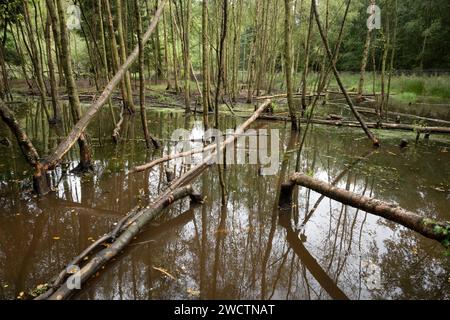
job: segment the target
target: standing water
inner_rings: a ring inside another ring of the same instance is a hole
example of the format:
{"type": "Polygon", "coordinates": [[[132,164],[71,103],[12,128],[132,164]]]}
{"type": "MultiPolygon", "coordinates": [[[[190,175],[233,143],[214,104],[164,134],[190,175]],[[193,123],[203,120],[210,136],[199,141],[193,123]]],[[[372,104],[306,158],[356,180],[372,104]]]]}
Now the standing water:
{"type": "MultiPolygon", "coordinates": [[[[295,170],[297,150],[300,139],[286,123],[258,121],[252,127],[280,129],[280,154],[278,175],[261,176],[258,165],[229,165],[222,169],[224,190],[219,178],[219,168],[215,164],[194,181],[194,188],[206,198],[204,205],[190,208],[185,200],[175,204],[141,233],[128,248],[86,284],[75,298],[83,299],[407,299],[450,299],[450,258],[446,257],[440,245],[396,224],[326,198],[321,199],[319,194],[301,187],[294,191],[294,209],[288,213],[278,211],[277,200],[279,187],[295,170]]],[[[165,173],[161,165],[143,173],[130,173],[131,168],[162,156],[160,151],[146,151],[138,116],[124,121],[120,145],[112,144],[111,135],[113,126],[106,107],[87,130],[94,150],[95,175],[75,176],[69,171],[77,165],[78,153],[73,149],[52,176],[55,192],[40,199],[31,193],[30,168],[25,162],[12,136],[4,124],[0,124],[0,137],[6,137],[13,142],[11,146],[0,146],[0,298],[11,299],[48,281],[74,257],[102,235],[111,230],[119,219],[138,204],[145,205],[167,186],[165,173]]],[[[435,135],[416,144],[414,133],[378,131],[383,147],[374,151],[360,129],[313,126],[300,159],[302,171],[329,183],[339,177],[338,186],[356,193],[395,203],[404,208],[434,219],[450,221],[450,139],[435,135]],[[404,150],[397,147],[401,139],[410,140],[410,146],[404,150]]],[[[41,107],[31,102],[15,106],[14,111],[42,156],[51,151],[71,126],[68,106],[64,108],[64,125],[49,128],[41,107]]],[[[179,128],[202,132],[194,116],[187,117],[179,110],[153,109],[147,113],[151,133],[162,141],[164,154],[174,152],[175,144],[170,138],[173,131],[179,128]]],[[[235,128],[241,121],[222,115],[223,128],[235,128]]],[[[186,168],[175,162],[171,164],[177,175],[186,168]]]]}

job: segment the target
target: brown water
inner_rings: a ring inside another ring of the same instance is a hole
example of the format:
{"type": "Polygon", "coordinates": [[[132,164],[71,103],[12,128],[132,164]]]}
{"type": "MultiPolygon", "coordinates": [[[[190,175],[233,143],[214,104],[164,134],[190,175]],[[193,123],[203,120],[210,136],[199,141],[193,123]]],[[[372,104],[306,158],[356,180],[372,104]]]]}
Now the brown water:
{"type": "MultiPolygon", "coordinates": [[[[259,176],[257,165],[230,166],[223,172],[227,196],[222,206],[222,193],[217,167],[213,166],[195,181],[194,187],[208,198],[203,206],[192,208],[184,201],[176,204],[141,234],[128,249],[91,280],[76,297],[82,299],[195,299],[201,298],[240,299],[330,299],[336,298],[363,299],[450,299],[450,258],[444,256],[440,245],[398,225],[325,198],[319,203],[316,212],[308,215],[321,195],[303,188],[296,191],[296,208],[291,214],[278,212],[276,202],[278,186],[295,168],[297,139],[283,123],[259,121],[254,127],[279,128],[284,157],[280,161],[280,176],[259,176]]],[[[113,127],[106,108],[88,130],[94,150],[96,175],[80,177],[72,175],[69,170],[77,165],[77,153],[74,149],[66,158],[64,165],[51,175],[58,189],[54,194],[38,199],[30,193],[29,169],[15,144],[0,147],[0,298],[13,300],[21,291],[28,292],[39,284],[45,283],[94,240],[113,228],[113,224],[138,203],[146,203],[166,187],[166,181],[160,167],[148,172],[128,175],[128,171],[135,165],[160,156],[160,151],[149,155],[144,147],[139,118],[125,122],[122,135],[123,143],[116,147],[109,138],[113,127]]],[[[302,170],[330,182],[347,169],[338,185],[352,191],[396,203],[405,208],[435,219],[450,220],[450,139],[433,135],[429,141],[421,140],[416,146],[414,133],[378,132],[383,144],[382,148],[364,159],[359,159],[371,152],[370,144],[359,129],[313,126],[301,159],[302,170]],[[402,137],[411,141],[410,147],[402,151],[397,146],[402,137]]],[[[59,130],[49,129],[40,109],[33,104],[24,104],[14,108],[41,155],[45,155],[67,131],[70,122],[59,130]]],[[[193,116],[187,119],[180,111],[153,110],[148,112],[152,133],[164,141],[164,153],[170,152],[174,146],[169,140],[171,132],[178,127],[200,129],[193,116]]],[[[224,127],[233,128],[240,120],[222,116],[224,127]]],[[[4,125],[0,123],[0,137],[12,137],[4,125]]],[[[69,119],[67,107],[64,118],[69,119]]]]}

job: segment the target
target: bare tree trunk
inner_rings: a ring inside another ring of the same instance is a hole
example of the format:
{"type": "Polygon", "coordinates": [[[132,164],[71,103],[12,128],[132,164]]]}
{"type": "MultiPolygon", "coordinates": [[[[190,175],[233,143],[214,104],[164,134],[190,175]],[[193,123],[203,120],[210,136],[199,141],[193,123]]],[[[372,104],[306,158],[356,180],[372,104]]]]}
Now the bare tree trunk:
{"type": "Polygon", "coordinates": [[[310,48],[311,44],[311,39],[313,28],[313,20],[314,18],[313,5],[311,4],[310,14],[306,41],[305,58],[305,63],[302,78],[302,99],[301,97],[303,113],[306,110],[307,106],[306,98],[307,84],[308,71],[309,63],[310,48]]]}
{"type": "Polygon", "coordinates": [[[372,142],[375,147],[380,145],[379,141],[368,128],[358,112],[355,108],[352,101],[347,92],[341,80],[338,72],[336,66],[333,55],[329,47],[328,42],[320,21],[319,14],[317,9],[317,5],[315,1],[313,1],[314,14],[321,37],[329,60],[332,66],[332,69],[339,86],[346,99],[347,102],[353,113],[355,117],[358,121],[366,134],[372,142]]]}
{"type": "MultiPolygon", "coordinates": [[[[115,33],[113,19],[111,11],[111,8],[109,0],[104,0],[108,17],[108,25],[111,43],[112,58],[113,64],[113,70],[117,73],[119,69],[120,64],[120,59],[118,51],[117,42],[115,37],[115,33]]],[[[126,86],[124,78],[120,82],[120,86],[122,98],[124,103],[127,104],[128,98],[126,86]]]]}
{"type": "Polygon", "coordinates": [[[48,120],[52,119],[51,118],[46,103],[46,89],[43,75],[43,71],[41,61],[39,57],[39,53],[36,44],[35,33],[32,29],[31,19],[30,15],[27,1],[23,0],[24,16],[24,21],[28,36],[30,47],[30,57],[32,61],[38,89],[40,93],[41,103],[43,107],[46,114],[48,120]]]}
{"type": "MultiPolygon", "coordinates": [[[[66,84],[68,94],[74,122],[77,122],[81,119],[82,113],[79,99],[77,86],[73,74],[71,55],[68,39],[68,35],[66,27],[66,22],[62,4],[62,0],[56,0],[57,8],[59,16],[61,37],[61,43],[62,55],[64,58],[62,62],[65,74],[66,84]]],[[[74,170],[74,172],[83,172],[93,170],[93,167],[91,159],[91,151],[86,136],[82,130],[78,138],[78,143],[80,151],[80,163],[74,170]]]]}
{"type": "MultiPolygon", "coordinates": [[[[123,26],[122,7],[122,0],[116,0],[117,20],[117,30],[119,38],[119,42],[120,64],[122,65],[125,63],[127,55],[126,50],[126,46],[124,36],[123,26]]],[[[124,78],[125,84],[125,89],[127,93],[126,108],[130,114],[134,114],[135,111],[132,92],[130,75],[129,71],[127,71],[124,78]]]]}
{"type": "Polygon", "coordinates": [[[357,99],[361,100],[363,98],[364,88],[365,73],[367,65],[368,58],[370,50],[371,38],[372,31],[368,29],[363,54],[361,65],[360,76],[358,87],[358,94],[359,98],[357,99]]]}
{"type": "Polygon", "coordinates": [[[5,105],[4,101],[0,99],[0,116],[5,123],[10,129],[16,138],[23,155],[25,159],[29,165],[35,168],[35,173],[33,179],[33,184],[34,188],[38,194],[42,195],[46,194],[50,192],[50,180],[45,170],[42,170],[42,166],[39,155],[31,141],[28,137],[25,132],[16,119],[13,112],[5,105]]]}
{"type": "Polygon", "coordinates": [[[203,122],[205,130],[209,127],[208,121],[209,105],[210,100],[209,83],[209,79],[210,75],[209,70],[209,49],[208,42],[209,44],[208,33],[208,0],[203,0],[202,5],[202,64],[203,84],[202,82],[203,90],[203,96],[202,100],[203,106],[203,122]]]}
{"type": "Polygon", "coordinates": [[[147,148],[150,148],[150,143],[152,143],[155,148],[159,148],[160,146],[158,142],[151,136],[148,130],[148,126],[146,117],[145,102],[145,83],[144,64],[145,60],[144,53],[144,47],[142,43],[142,20],[140,12],[139,0],[134,0],[135,7],[135,11],[137,26],[137,30],[139,53],[139,67],[140,89],[140,106],[141,120],[142,124],[147,148]]]}
{"type": "Polygon", "coordinates": [[[219,98],[223,76],[224,68],[224,47],[227,35],[228,21],[228,0],[222,0],[223,7],[222,14],[222,20],[221,33],[219,47],[217,82],[215,96],[215,128],[219,128],[219,98]]]}
{"type": "Polygon", "coordinates": [[[428,238],[442,242],[449,239],[449,235],[435,230],[441,229],[445,230],[450,227],[450,222],[440,222],[425,218],[415,213],[406,210],[398,206],[378,200],[356,194],[346,190],[335,187],[329,184],[302,174],[297,173],[292,176],[290,180],[293,184],[297,184],[313,190],[322,194],[329,198],[372,214],[382,217],[386,219],[400,224],[407,228],[417,232],[428,238]]]}
{"type": "MultiPolygon", "coordinates": [[[[93,255],[85,265],[80,269],[81,283],[83,284],[87,281],[103,266],[109,261],[119,254],[141,231],[145,226],[149,222],[160,216],[164,209],[171,206],[175,202],[189,196],[192,202],[201,202],[199,195],[195,194],[191,185],[174,190],[166,196],[159,197],[156,202],[140,212],[128,216],[122,220],[124,222],[118,224],[119,228],[117,228],[105,236],[101,238],[102,241],[97,243],[84,251],[90,254],[97,247],[105,243],[110,243],[108,247],[93,255]]],[[[67,299],[73,293],[74,289],[69,288],[67,283],[61,283],[68,274],[65,269],[56,277],[56,281],[53,286],[49,291],[37,298],[39,299],[60,300],[67,299]]],[[[83,253],[73,261],[70,265],[79,264],[87,255],[83,253]]]]}
{"type": "Polygon", "coordinates": [[[293,86],[292,75],[293,71],[292,56],[293,56],[292,51],[292,0],[285,0],[284,4],[285,6],[285,49],[284,47],[286,81],[287,93],[288,106],[292,125],[292,130],[298,131],[297,119],[293,95],[293,86]]]}
{"type": "MultiPolygon", "coordinates": [[[[45,35],[47,54],[47,60],[49,73],[51,94],[53,111],[53,117],[52,122],[56,123],[61,121],[61,114],[60,107],[58,99],[58,87],[56,79],[53,61],[52,55],[51,44],[51,31],[52,27],[51,22],[51,17],[49,13],[47,13],[47,17],[45,31],[45,35]]],[[[56,38],[55,41],[56,44],[56,38]]]]}

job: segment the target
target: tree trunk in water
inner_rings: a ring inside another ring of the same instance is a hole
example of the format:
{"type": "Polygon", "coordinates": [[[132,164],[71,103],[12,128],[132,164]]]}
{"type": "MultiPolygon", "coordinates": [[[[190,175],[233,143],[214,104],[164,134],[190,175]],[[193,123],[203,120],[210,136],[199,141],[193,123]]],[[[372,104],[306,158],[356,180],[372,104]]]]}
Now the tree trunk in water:
{"type": "Polygon", "coordinates": [[[301,97],[303,113],[306,110],[307,106],[306,98],[307,84],[308,71],[309,63],[310,48],[311,44],[311,39],[313,28],[313,23],[314,15],[313,8],[312,4],[311,4],[309,21],[306,41],[305,58],[305,63],[302,78],[302,99],[301,97]]]}
{"type": "MultiPolygon", "coordinates": [[[[68,39],[68,35],[66,27],[66,22],[62,4],[62,0],[56,0],[60,23],[61,41],[61,46],[63,59],[62,63],[65,74],[67,91],[74,121],[74,122],[78,122],[81,118],[82,113],[79,99],[77,86],[73,74],[71,56],[68,39]]],[[[93,166],[91,160],[91,151],[86,136],[82,130],[78,138],[78,143],[80,151],[80,164],[72,171],[77,172],[83,172],[93,170],[93,166]]]]}
{"type": "Polygon", "coordinates": [[[222,80],[224,69],[224,49],[225,41],[227,36],[228,8],[228,0],[223,0],[222,22],[219,48],[218,57],[218,63],[217,82],[215,96],[215,128],[218,129],[219,127],[219,97],[221,89],[222,80]]]}
{"type": "MultiPolygon", "coordinates": [[[[61,114],[60,107],[58,99],[58,88],[55,73],[52,55],[51,44],[51,28],[52,30],[51,22],[51,17],[49,13],[47,13],[47,18],[45,30],[46,49],[48,68],[50,80],[50,85],[52,102],[53,112],[53,117],[52,122],[56,123],[61,121],[61,114]]],[[[55,41],[56,44],[56,38],[55,41]]]]}
{"type": "Polygon", "coordinates": [[[5,104],[3,100],[0,100],[0,116],[5,123],[10,129],[16,138],[22,153],[25,159],[29,165],[35,168],[35,173],[33,177],[33,184],[35,192],[40,195],[44,195],[50,192],[50,180],[46,171],[41,164],[39,155],[31,141],[19,123],[15,118],[14,114],[5,104]]]}
{"type": "Polygon", "coordinates": [[[311,189],[326,196],[327,197],[353,207],[400,224],[407,228],[419,233],[428,238],[441,242],[448,240],[449,236],[436,230],[450,228],[450,222],[439,222],[431,220],[392,204],[356,194],[346,190],[335,187],[329,184],[302,174],[296,173],[291,177],[290,181],[295,184],[311,189]]]}
{"type": "Polygon", "coordinates": [[[370,48],[372,31],[368,29],[367,33],[366,38],[361,65],[360,76],[358,87],[358,94],[359,100],[361,100],[363,96],[364,90],[365,70],[366,71],[367,64],[370,48]]]}
{"type": "Polygon", "coordinates": [[[152,143],[155,148],[159,148],[160,146],[158,142],[149,134],[146,116],[145,103],[145,85],[144,62],[144,47],[142,43],[142,20],[140,12],[139,4],[139,0],[134,0],[135,6],[135,11],[137,26],[137,30],[139,53],[139,67],[140,89],[140,106],[141,120],[143,128],[147,148],[150,148],[150,143],[152,143]]]}
{"type": "Polygon", "coordinates": [[[203,96],[202,100],[203,108],[203,122],[205,130],[207,130],[209,125],[208,123],[209,103],[210,94],[209,89],[209,57],[208,34],[208,0],[203,0],[202,5],[202,70],[203,80],[202,84],[203,88],[203,96]]]}
{"type": "Polygon", "coordinates": [[[284,50],[285,62],[286,84],[288,105],[292,126],[292,130],[298,131],[297,119],[293,96],[293,88],[292,73],[293,73],[292,56],[292,0],[284,0],[285,12],[285,46],[284,50]]]}
{"type": "MultiPolygon", "coordinates": [[[[81,285],[87,281],[109,261],[118,255],[141,231],[149,222],[160,216],[164,209],[170,206],[175,202],[189,196],[192,202],[201,202],[199,195],[195,194],[191,186],[188,186],[171,191],[167,196],[159,197],[156,202],[134,216],[130,215],[129,219],[124,220],[120,229],[116,229],[100,239],[104,240],[99,242],[96,247],[109,242],[108,247],[93,255],[85,265],[80,269],[81,285]]],[[[61,283],[67,275],[64,269],[57,278],[59,283],[38,299],[48,298],[50,300],[63,300],[69,298],[74,290],[69,288],[67,283],[61,283]]]]}
{"type": "MultiPolygon", "coordinates": [[[[101,44],[102,48],[101,53],[103,63],[104,71],[104,77],[107,84],[110,80],[107,53],[105,37],[105,32],[104,28],[103,15],[102,4],[101,0],[97,0],[97,5],[100,21],[99,26],[100,24],[100,32],[101,44]]],[[[115,126],[116,122],[116,121],[114,112],[112,104],[111,98],[108,98],[108,103],[111,115],[112,121],[115,126]]]]}
{"type": "MultiPolygon", "coordinates": [[[[120,65],[123,65],[125,63],[127,55],[126,50],[123,27],[122,6],[122,0],[116,0],[117,20],[117,30],[119,38],[120,65]]],[[[134,114],[135,111],[134,106],[132,90],[131,85],[130,73],[127,71],[124,78],[125,83],[125,87],[127,95],[126,106],[127,109],[130,114],[134,114]]]]}
{"type": "MultiPolygon", "coordinates": [[[[111,11],[111,8],[109,0],[104,0],[108,17],[108,25],[111,43],[111,47],[113,64],[113,70],[117,73],[120,67],[120,60],[115,33],[113,19],[111,11]]],[[[120,82],[120,88],[123,102],[127,105],[128,98],[126,86],[124,77],[120,82]]]]}
{"type": "Polygon", "coordinates": [[[337,82],[341,90],[345,97],[347,102],[353,113],[355,117],[358,121],[366,134],[372,142],[374,146],[379,146],[380,142],[367,127],[364,121],[356,110],[351,99],[348,94],[341,80],[338,72],[336,66],[333,55],[329,47],[328,42],[320,21],[319,14],[317,9],[317,5],[315,1],[313,1],[314,14],[321,37],[329,60],[337,82]]]}
{"type": "Polygon", "coordinates": [[[30,52],[29,52],[32,62],[39,92],[40,92],[41,103],[43,107],[46,114],[48,120],[52,119],[51,118],[46,104],[46,89],[43,75],[43,71],[41,61],[39,57],[39,53],[36,44],[35,33],[32,29],[32,27],[28,4],[26,1],[23,1],[24,15],[24,20],[26,29],[28,34],[28,38],[30,46],[30,52]]]}

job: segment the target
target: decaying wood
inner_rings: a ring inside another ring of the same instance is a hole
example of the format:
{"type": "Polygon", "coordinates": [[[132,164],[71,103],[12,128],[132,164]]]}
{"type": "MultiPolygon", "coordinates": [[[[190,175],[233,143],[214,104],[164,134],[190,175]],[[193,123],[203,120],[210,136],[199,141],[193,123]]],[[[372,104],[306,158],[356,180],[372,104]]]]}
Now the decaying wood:
{"type": "MultiPolygon", "coordinates": [[[[189,196],[193,202],[201,202],[201,197],[194,193],[192,186],[185,186],[159,197],[153,204],[138,212],[138,219],[131,219],[136,216],[136,212],[132,212],[119,222],[114,230],[100,238],[69,263],[67,267],[78,265],[84,261],[86,257],[93,254],[81,269],[79,273],[81,284],[85,283],[88,280],[103,266],[117,255],[137,236],[145,225],[150,221],[158,217],[162,211],[177,201],[189,196]],[[107,247],[96,253],[93,253],[102,245],[107,247]]],[[[68,275],[66,268],[55,277],[51,284],[49,290],[37,298],[39,300],[45,299],[54,300],[62,300],[68,298],[75,290],[69,287],[67,282],[63,283],[68,275]]]]}
{"type": "Polygon", "coordinates": [[[450,222],[441,222],[435,221],[406,210],[396,205],[379,200],[356,194],[346,190],[338,188],[327,183],[300,173],[296,173],[289,179],[292,185],[297,184],[315,191],[327,197],[342,203],[381,217],[399,224],[420,234],[426,237],[437,241],[442,242],[448,238],[444,233],[435,231],[437,227],[443,229],[450,228],[450,222]]]}

